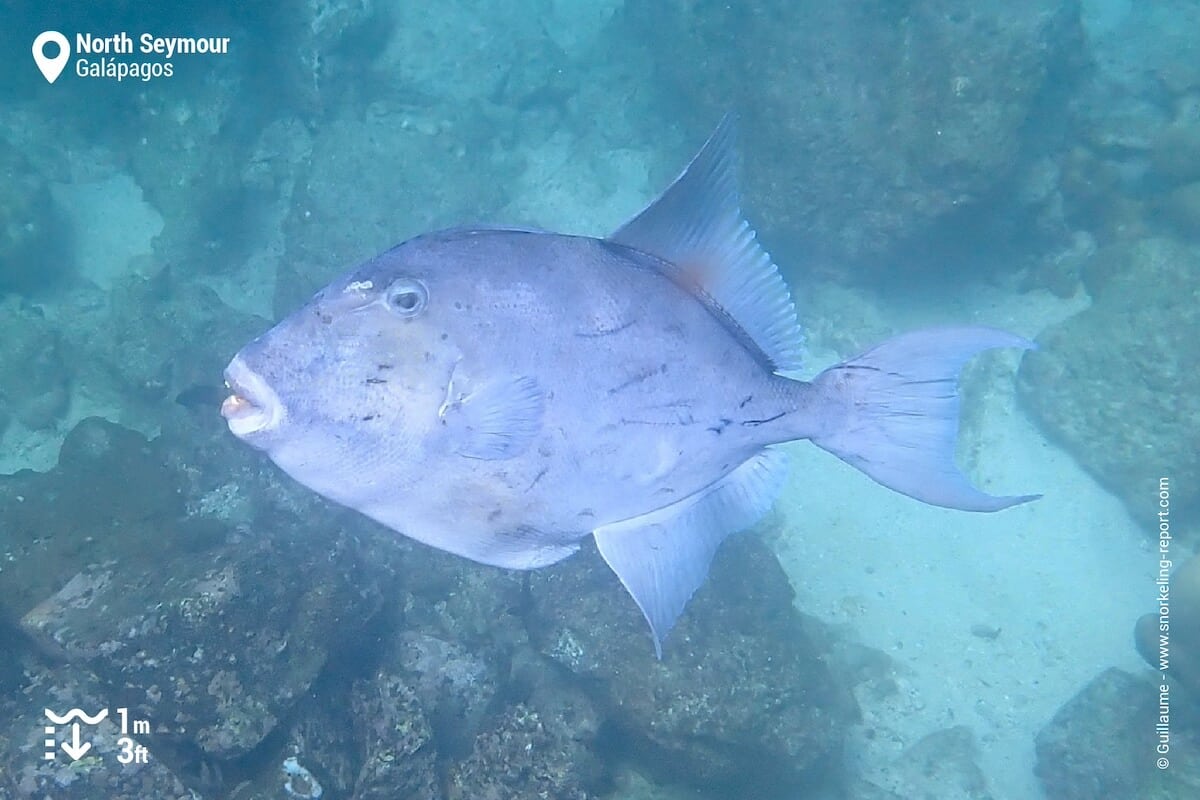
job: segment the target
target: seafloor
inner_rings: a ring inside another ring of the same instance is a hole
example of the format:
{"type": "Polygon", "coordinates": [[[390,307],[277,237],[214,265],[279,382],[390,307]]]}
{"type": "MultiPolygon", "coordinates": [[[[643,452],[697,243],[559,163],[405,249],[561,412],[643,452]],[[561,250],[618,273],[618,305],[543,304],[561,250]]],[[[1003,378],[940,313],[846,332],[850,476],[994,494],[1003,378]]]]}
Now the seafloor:
{"type": "Polygon", "coordinates": [[[870,2],[562,0],[438,3],[290,0],[275,4],[58,3],[56,9],[8,4],[0,19],[0,338],[0,798],[419,798],[433,800],[528,798],[850,798],[1189,798],[1200,796],[1200,560],[1194,560],[1200,483],[1200,1],[1032,0],[870,2]],[[791,284],[807,334],[808,375],[893,333],[926,324],[988,323],[1038,340],[1038,352],[991,354],[967,370],[960,463],[992,493],[1044,492],[1043,500],[990,516],[936,509],[888,492],[826,453],[795,443],[793,479],[769,520],[727,544],[657,663],[637,611],[592,552],[528,576],[477,566],[410,543],[298,487],[229,435],[217,413],[222,367],[239,347],[347,267],[427,228],[482,220],[601,235],[636,211],[670,180],[726,109],[740,112],[747,212],[791,284]],[[28,43],[45,31],[231,37],[228,55],[175,57],[172,77],[118,82],[66,73],[51,86],[31,66],[28,43]],[[147,763],[122,764],[115,719],[96,727],[87,757],[43,759],[45,709],[124,707],[149,723],[147,763]],[[1169,573],[1170,668],[1159,670],[1159,600],[1169,573]],[[1160,683],[1170,684],[1167,752],[1163,754],[1160,683]],[[1159,539],[1164,508],[1172,539],[1159,539]]]}

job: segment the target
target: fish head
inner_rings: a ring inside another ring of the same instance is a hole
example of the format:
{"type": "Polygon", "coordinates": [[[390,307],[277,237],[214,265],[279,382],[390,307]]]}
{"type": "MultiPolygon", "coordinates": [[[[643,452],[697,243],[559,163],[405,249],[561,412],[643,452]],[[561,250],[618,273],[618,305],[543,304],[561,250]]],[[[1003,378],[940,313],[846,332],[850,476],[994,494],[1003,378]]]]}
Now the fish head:
{"type": "Polygon", "coordinates": [[[438,430],[438,414],[455,364],[461,356],[449,325],[455,285],[446,275],[406,253],[403,245],[370,261],[321,290],[308,303],[239,351],[224,372],[230,391],[220,410],[233,434],[266,453],[289,474],[318,491],[337,496],[353,470],[361,470],[383,452],[389,460],[416,459],[438,430]]]}

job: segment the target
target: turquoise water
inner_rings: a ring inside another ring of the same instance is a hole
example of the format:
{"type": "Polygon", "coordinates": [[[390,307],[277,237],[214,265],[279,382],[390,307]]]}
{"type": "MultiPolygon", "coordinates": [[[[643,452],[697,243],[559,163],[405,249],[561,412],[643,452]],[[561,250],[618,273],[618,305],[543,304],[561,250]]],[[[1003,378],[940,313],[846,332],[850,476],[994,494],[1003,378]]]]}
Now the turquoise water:
{"type": "Polygon", "coordinates": [[[1196,541],[1200,221],[1200,2],[843,3],[556,0],[430,4],[298,0],[262,7],[218,2],[187,9],[126,3],[5,4],[0,16],[0,456],[0,797],[648,798],[1193,797],[1200,786],[1200,561],[1189,560],[1196,541]],[[1037,353],[990,353],[966,367],[957,463],[990,494],[1044,493],[1042,500],[991,515],[941,510],[889,491],[806,441],[786,445],[792,476],[767,519],[725,545],[657,661],[641,615],[587,541],[574,558],[529,574],[481,566],[414,543],[316,496],[230,434],[219,412],[229,358],[347,269],[425,230],[492,222],[601,237],[614,230],[668,186],[728,110],[739,115],[743,210],[791,288],[805,336],[804,379],[897,333],[929,325],[992,325],[1038,341],[1037,353]],[[31,57],[44,31],[60,32],[70,52],[31,57]],[[55,722],[74,707],[102,722],[55,722]]]}

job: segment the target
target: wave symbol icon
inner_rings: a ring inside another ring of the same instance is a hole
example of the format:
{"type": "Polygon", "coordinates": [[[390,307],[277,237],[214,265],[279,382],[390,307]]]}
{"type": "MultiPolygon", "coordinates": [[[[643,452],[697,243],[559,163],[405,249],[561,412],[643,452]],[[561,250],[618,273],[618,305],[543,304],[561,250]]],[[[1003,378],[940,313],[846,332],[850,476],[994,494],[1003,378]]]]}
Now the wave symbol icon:
{"type": "Polygon", "coordinates": [[[49,720],[57,725],[64,725],[72,722],[73,720],[78,719],[89,725],[95,725],[108,717],[108,708],[102,709],[93,716],[89,716],[79,708],[72,708],[65,715],[61,716],[55,713],[49,709],[45,709],[45,715],[49,720]]]}

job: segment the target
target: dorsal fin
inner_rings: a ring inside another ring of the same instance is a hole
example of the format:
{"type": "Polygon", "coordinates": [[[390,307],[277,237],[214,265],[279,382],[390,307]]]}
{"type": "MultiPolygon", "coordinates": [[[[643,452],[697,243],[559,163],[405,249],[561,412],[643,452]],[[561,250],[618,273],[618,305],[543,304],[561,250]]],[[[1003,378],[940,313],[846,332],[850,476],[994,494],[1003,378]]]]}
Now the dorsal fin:
{"type": "Polygon", "coordinates": [[[611,241],[655,256],[680,274],[671,276],[683,284],[693,283],[752,339],[778,371],[799,368],[802,339],[794,305],[787,287],[768,254],[756,243],[755,234],[741,214],[737,184],[736,141],[736,117],[727,113],[698,154],[660,197],[609,237],[611,241]]]}

